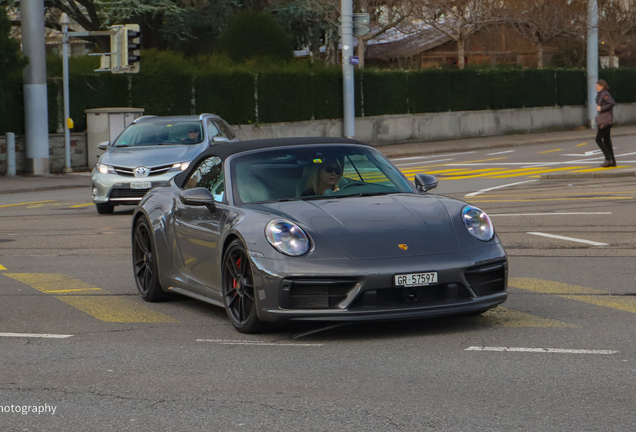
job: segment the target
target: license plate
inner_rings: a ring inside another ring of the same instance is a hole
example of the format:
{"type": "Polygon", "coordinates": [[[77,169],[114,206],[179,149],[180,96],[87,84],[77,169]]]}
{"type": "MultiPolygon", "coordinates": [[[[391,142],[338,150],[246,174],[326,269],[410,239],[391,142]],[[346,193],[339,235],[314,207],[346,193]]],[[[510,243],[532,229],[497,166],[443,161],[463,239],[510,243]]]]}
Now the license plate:
{"type": "Polygon", "coordinates": [[[417,273],[409,274],[395,275],[395,286],[402,287],[410,287],[425,286],[438,283],[438,272],[426,272],[424,273],[417,273]]]}
{"type": "Polygon", "coordinates": [[[130,188],[133,189],[150,189],[152,186],[152,182],[146,181],[142,182],[131,182],[130,184],[130,188]]]}

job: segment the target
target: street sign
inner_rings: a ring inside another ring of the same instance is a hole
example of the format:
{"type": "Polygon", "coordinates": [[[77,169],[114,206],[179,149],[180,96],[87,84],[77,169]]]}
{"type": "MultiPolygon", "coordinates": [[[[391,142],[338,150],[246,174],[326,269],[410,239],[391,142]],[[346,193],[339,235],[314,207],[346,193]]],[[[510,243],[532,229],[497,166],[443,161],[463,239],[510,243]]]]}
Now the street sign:
{"type": "Polygon", "coordinates": [[[359,65],[359,57],[353,56],[352,55],[349,59],[351,64],[354,65],[359,65]]]}
{"type": "Polygon", "coordinates": [[[354,24],[353,29],[353,36],[358,37],[360,37],[366,35],[369,31],[369,27],[368,27],[364,25],[360,25],[354,24]]]}
{"type": "Polygon", "coordinates": [[[369,24],[370,22],[370,14],[368,13],[354,13],[353,16],[353,21],[354,27],[356,24],[360,25],[369,24]]]}

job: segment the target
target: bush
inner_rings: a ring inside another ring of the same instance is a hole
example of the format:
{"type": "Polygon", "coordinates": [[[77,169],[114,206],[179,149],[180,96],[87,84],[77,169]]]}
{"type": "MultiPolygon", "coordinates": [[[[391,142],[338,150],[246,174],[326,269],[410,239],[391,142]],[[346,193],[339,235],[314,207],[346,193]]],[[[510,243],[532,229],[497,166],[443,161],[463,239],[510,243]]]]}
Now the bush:
{"type": "Polygon", "coordinates": [[[448,70],[433,69],[410,72],[408,80],[409,108],[411,113],[440,112],[448,111],[451,109],[450,98],[450,76],[448,70]]]}
{"type": "Polygon", "coordinates": [[[283,72],[266,72],[258,75],[258,95],[259,121],[265,123],[311,120],[313,108],[311,75],[307,73],[283,72]]]}
{"type": "Polygon", "coordinates": [[[525,107],[535,107],[552,106],[556,105],[556,86],[555,71],[546,69],[526,69],[523,71],[524,89],[524,95],[523,99],[525,107]]]}
{"type": "Polygon", "coordinates": [[[408,113],[408,105],[409,95],[408,88],[407,73],[399,71],[394,72],[365,70],[363,71],[364,79],[363,89],[364,103],[364,114],[369,116],[387,114],[404,114],[408,113]]]}
{"type": "Polygon", "coordinates": [[[255,111],[255,75],[248,72],[219,72],[196,76],[195,81],[195,90],[196,110],[198,114],[207,112],[219,115],[231,124],[247,124],[256,122],[255,111]]]}
{"type": "Polygon", "coordinates": [[[487,71],[477,71],[468,69],[466,70],[455,70],[449,71],[451,85],[450,88],[451,111],[476,110],[483,110],[489,108],[490,96],[490,83],[487,71]]]}
{"type": "Polygon", "coordinates": [[[579,105],[585,105],[587,100],[587,92],[586,85],[587,79],[585,70],[573,69],[565,70],[556,70],[556,102],[558,106],[579,105]]]}
{"type": "Polygon", "coordinates": [[[293,41],[282,28],[274,16],[266,13],[254,11],[246,11],[236,15],[219,37],[218,49],[222,52],[226,52],[233,61],[240,63],[256,58],[265,57],[278,61],[285,61],[293,59],[293,41]]]}

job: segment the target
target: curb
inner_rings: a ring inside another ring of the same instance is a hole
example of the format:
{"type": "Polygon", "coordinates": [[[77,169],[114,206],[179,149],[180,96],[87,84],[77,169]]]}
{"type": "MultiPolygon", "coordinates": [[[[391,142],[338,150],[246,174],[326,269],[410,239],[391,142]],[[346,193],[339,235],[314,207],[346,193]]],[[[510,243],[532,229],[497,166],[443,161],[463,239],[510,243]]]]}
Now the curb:
{"type": "Polygon", "coordinates": [[[44,191],[59,190],[65,189],[84,188],[90,188],[90,185],[60,185],[58,186],[36,186],[28,188],[19,188],[7,190],[0,190],[0,195],[4,194],[23,193],[44,191]]]}
{"type": "Polygon", "coordinates": [[[601,178],[636,177],[636,169],[628,169],[622,170],[618,169],[616,170],[611,170],[598,172],[580,173],[565,173],[561,174],[557,173],[549,174],[542,174],[539,180],[564,179],[578,179],[601,178]]]}

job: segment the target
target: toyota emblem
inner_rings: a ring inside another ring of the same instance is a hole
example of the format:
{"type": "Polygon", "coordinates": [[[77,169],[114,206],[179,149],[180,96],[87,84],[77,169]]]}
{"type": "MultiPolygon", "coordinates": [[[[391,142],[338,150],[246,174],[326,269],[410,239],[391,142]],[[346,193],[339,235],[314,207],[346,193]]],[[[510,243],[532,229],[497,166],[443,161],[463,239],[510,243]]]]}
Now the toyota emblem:
{"type": "Polygon", "coordinates": [[[144,167],[138,167],[134,169],[134,173],[135,177],[146,177],[149,175],[150,171],[148,168],[144,167]]]}

